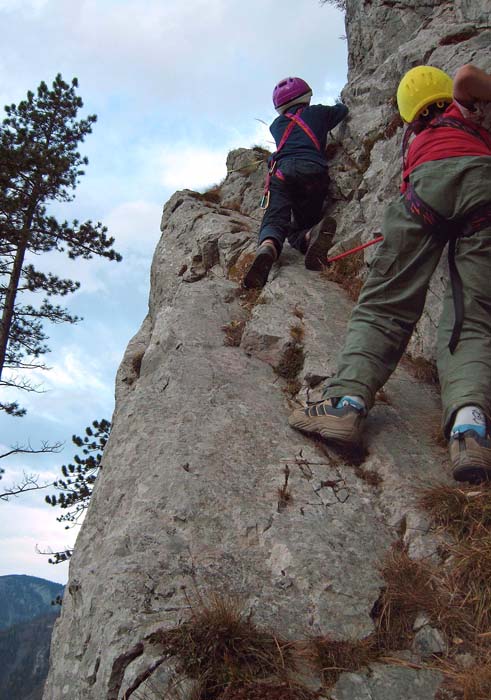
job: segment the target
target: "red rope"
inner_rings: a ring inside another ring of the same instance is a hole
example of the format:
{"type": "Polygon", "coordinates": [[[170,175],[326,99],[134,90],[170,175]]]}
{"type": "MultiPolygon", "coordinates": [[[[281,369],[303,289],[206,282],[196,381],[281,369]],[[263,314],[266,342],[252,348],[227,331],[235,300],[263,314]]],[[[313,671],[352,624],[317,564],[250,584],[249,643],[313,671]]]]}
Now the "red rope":
{"type": "Polygon", "coordinates": [[[359,251],[374,244],[381,242],[383,240],[383,236],[378,236],[378,237],[368,242],[358,246],[335,256],[327,259],[327,264],[329,264],[359,251]]]}

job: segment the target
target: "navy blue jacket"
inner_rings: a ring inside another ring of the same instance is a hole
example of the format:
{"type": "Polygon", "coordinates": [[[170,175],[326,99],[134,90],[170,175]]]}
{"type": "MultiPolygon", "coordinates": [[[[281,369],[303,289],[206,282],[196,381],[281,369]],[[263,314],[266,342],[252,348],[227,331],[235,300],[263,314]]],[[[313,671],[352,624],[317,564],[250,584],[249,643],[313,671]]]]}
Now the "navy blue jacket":
{"type": "MultiPolygon", "coordinates": [[[[297,125],[294,127],[282,149],[274,159],[279,163],[284,159],[293,157],[312,161],[324,165],[328,165],[325,153],[328,132],[343,120],[348,115],[348,108],[340,103],[333,106],[317,105],[306,106],[296,105],[287,111],[295,114],[303,107],[300,117],[312,130],[320,143],[321,151],[317,149],[312,141],[302,128],[297,125]]],[[[270,131],[274,138],[277,148],[290,121],[286,116],[280,114],[270,126],[270,131]]]]}

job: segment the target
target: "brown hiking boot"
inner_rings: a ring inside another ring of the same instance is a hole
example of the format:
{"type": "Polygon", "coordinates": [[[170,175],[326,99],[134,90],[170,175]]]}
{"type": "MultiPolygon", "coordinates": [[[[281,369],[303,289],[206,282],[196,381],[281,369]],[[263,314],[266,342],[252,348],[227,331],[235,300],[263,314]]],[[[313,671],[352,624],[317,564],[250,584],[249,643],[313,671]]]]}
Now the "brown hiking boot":
{"type": "Polygon", "coordinates": [[[305,254],[305,266],[308,270],[319,271],[323,269],[327,264],[327,254],[332,244],[332,240],[336,229],[336,224],[335,220],[329,217],[324,219],[310,230],[310,236],[307,250],[305,254]]]}
{"type": "Polygon", "coordinates": [[[318,435],[327,440],[344,445],[355,445],[360,442],[366,416],[366,411],[357,409],[350,405],[344,405],[339,408],[333,407],[330,400],[323,400],[296,410],[288,417],[290,426],[309,435],[318,435]]]}
{"type": "Polygon", "coordinates": [[[483,438],[476,432],[471,429],[461,433],[457,433],[451,437],[449,444],[450,457],[453,470],[453,477],[458,481],[463,481],[473,483],[478,483],[491,480],[491,440],[488,438],[483,438]]]}
{"type": "Polygon", "coordinates": [[[271,268],[277,257],[276,251],[270,244],[261,244],[258,248],[254,259],[243,280],[243,286],[247,288],[262,288],[266,284],[271,268]]]}

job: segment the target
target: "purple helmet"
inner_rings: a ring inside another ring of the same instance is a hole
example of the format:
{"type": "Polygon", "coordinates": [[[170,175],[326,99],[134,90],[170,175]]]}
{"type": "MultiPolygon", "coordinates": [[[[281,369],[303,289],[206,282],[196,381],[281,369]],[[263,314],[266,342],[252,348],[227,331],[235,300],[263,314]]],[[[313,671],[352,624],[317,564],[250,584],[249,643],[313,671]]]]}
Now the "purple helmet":
{"type": "Polygon", "coordinates": [[[273,103],[276,110],[281,114],[287,109],[295,104],[305,103],[309,103],[312,95],[312,91],[310,87],[303,79],[296,77],[287,77],[279,82],[275,87],[273,93],[273,103]]]}

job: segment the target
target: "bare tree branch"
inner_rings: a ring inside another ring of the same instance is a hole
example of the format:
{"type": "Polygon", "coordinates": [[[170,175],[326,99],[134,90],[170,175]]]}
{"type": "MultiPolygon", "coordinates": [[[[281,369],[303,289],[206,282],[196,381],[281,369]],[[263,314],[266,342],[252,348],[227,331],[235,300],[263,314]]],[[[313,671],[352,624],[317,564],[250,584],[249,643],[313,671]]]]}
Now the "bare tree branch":
{"type": "Polygon", "coordinates": [[[2,493],[0,493],[0,500],[3,501],[8,502],[10,497],[16,497],[21,494],[31,491],[40,490],[53,486],[52,482],[48,482],[42,485],[38,483],[39,475],[23,472],[23,477],[21,482],[14,484],[8,489],[2,493]]]}
{"type": "Polygon", "coordinates": [[[34,449],[29,442],[25,446],[16,444],[7,452],[0,455],[0,460],[13,454],[29,454],[52,453],[59,453],[61,450],[64,444],[63,442],[57,442],[50,445],[47,441],[42,441],[40,449],[34,449]]]}

